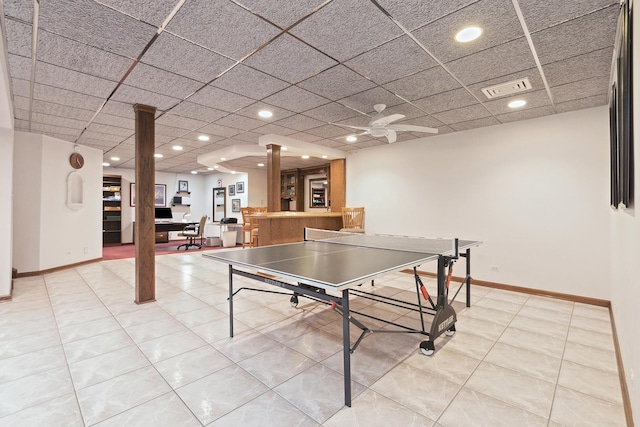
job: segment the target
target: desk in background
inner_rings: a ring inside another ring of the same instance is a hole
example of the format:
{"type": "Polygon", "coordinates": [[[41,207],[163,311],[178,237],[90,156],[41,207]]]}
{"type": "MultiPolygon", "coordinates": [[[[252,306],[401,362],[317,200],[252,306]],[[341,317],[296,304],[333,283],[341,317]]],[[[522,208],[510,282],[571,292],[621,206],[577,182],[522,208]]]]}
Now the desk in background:
{"type": "MultiPolygon", "coordinates": [[[[156,223],[155,226],[155,243],[167,243],[169,240],[169,231],[182,231],[186,226],[194,224],[198,224],[198,222],[194,222],[178,222],[156,223]]],[[[133,222],[133,232],[132,241],[135,245],[135,222],[133,222]]]]}

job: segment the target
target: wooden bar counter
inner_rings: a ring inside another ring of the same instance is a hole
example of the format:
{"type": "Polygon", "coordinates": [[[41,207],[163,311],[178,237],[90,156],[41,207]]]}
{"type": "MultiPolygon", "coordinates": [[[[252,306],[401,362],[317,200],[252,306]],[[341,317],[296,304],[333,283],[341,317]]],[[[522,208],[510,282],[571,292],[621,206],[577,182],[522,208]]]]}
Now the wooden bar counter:
{"type": "Polygon", "coordinates": [[[258,246],[264,246],[278,244],[300,242],[304,240],[304,227],[332,230],[338,230],[342,228],[342,214],[338,212],[268,212],[268,213],[249,215],[252,226],[258,226],[258,246]]]}

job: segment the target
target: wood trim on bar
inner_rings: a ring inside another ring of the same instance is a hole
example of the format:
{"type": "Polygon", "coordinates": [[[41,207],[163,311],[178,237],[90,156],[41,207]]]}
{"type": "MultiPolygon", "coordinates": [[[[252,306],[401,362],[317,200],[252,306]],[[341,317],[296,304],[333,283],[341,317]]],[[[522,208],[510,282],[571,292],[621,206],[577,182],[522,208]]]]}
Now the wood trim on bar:
{"type": "Polygon", "coordinates": [[[346,206],[346,159],[336,159],[331,161],[330,170],[330,176],[329,183],[330,189],[329,193],[331,206],[331,209],[336,212],[340,212],[342,207],[346,206]]]}
{"type": "Polygon", "coordinates": [[[268,212],[277,212],[281,211],[280,185],[281,183],[281,149],[280,145],[270,144],[266,146],[267,150],[267,208],[268,212]]]}
{"type": "Polygon", "coordinates": [[[155,116],[156,108],[147,105],[135,104],[133,108],[135,113],[135,164],[136,198],[135,219],[136,225],[135,234],[135,303],[140,304],[155,301],[155,160],[154,156],[155,144],[155,116]]]}

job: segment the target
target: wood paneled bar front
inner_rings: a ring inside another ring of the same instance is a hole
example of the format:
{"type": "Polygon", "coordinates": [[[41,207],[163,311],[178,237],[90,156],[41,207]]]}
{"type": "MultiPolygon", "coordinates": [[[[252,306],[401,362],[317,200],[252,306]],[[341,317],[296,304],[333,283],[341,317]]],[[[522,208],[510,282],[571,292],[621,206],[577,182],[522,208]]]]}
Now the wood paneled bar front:
{"type": "Polygon", "coordinates": [[[339,230],[342,226],[342,216],[340,212],[267,212],[267,213],[251,215],[250,220],[252,224],[256,224],[258,228],[258,246],[263,246],[288,243],[300,242],[304,240],[304,227],[332,230],[339,230]]]}

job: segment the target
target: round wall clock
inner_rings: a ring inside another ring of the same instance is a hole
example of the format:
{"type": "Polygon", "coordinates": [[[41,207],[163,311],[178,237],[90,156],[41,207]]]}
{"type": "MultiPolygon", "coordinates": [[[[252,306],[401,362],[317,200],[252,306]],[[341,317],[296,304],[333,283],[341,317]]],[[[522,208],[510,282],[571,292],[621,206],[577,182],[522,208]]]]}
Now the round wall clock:
{"type": "Polygon", "coordinates": [[[70,164],[74,169],[78,169],[82,168],[84,164],[84,160],[83,156],[79,153],[72,153],[69,159],[70,164]]]}

